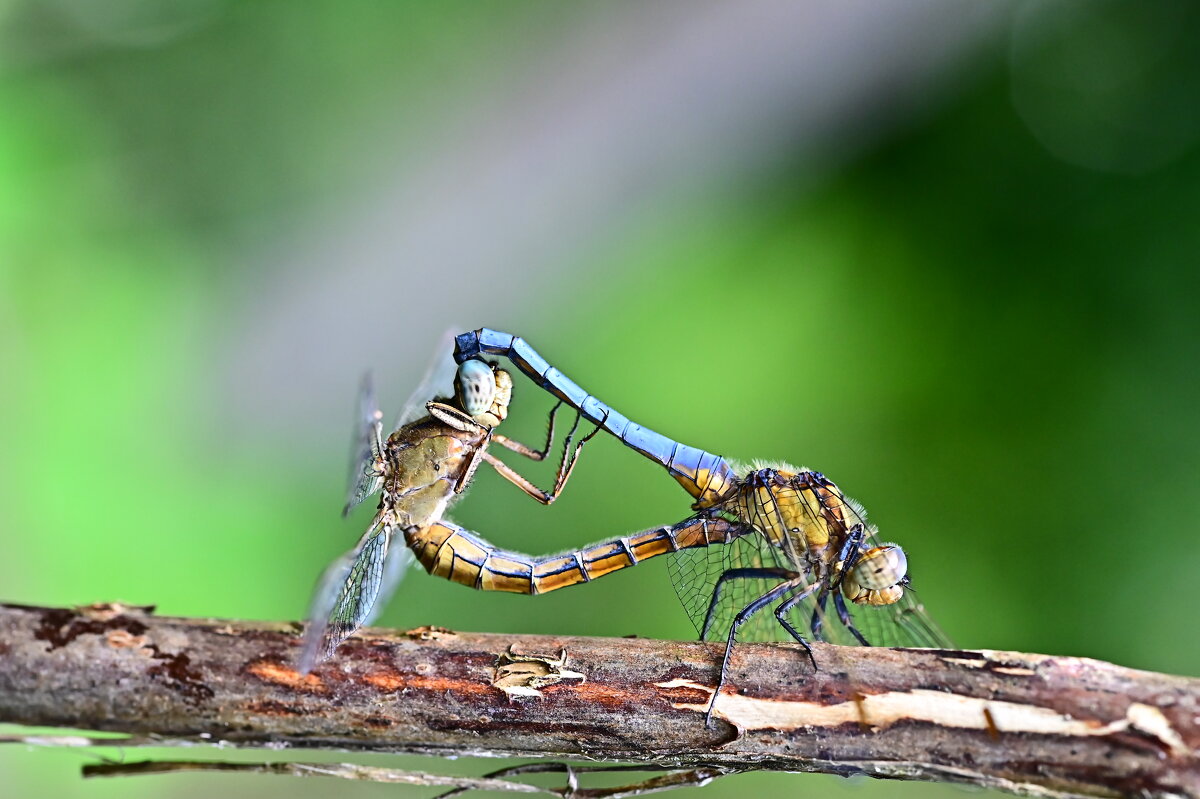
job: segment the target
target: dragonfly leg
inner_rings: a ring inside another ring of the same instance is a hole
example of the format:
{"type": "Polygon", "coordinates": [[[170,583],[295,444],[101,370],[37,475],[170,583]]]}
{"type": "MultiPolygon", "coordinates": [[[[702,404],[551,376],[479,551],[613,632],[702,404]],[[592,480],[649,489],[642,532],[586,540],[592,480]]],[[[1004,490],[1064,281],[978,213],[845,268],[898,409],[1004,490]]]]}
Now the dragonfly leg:
{"type": "Polygon", "coordinates": [[[728,668],[738,629],[753,615],[769,604],[797,587],[802,578],[797,576],[792,579],[785,581],[758,598],[741,610],[734,619],[728,634],[726,650],[722,659],[718,681],[711,698],[705,717],[706,726],[711,728],[712,716],[717,699],[726,681],[728,668]]]}
{"type": "Polygon", "coordinates": [[[553,493],[556,497],[562,491],[574,468],[585,444],[589,442],[602,428],[598,425],[578,442],[572,451],[570,447],[581,417],[578,413],[576,420],[564,441],[563,456],[556,474],[555,487],[553,493]]]}
{"type": "Polygon", "coordinates": [[[452,406],[435,401],[431,401],[425,404],[427,411],[437,420],[459,431],[470,433],[489,429],[466,413],[452,406]]]}
{"type": "Polygon", "coordinates": [[[810,630],[814,639],[820,641],[825,641],[823,634],[823,628],[826,603],[828,599],[828,590],[823,587],[816,600],[812,616],[810,622],[810,630]]]}
{"type": "Polygon", "coordinates": [[[856,639],[863,646],[871,646],[867,639],[858,631],[854,624],[846,605],[844,595],[839,591],[834,594],[834,601],[839,620],[842,624],[856,639]]]}
{"type": "Polygon", "coordinates": [[[488,457],[486,453],[487,444],[491,438],[490,429],[483,442],[473,450],[469,460],[460,477],[454,487],[454,494],[462,494],[470,484],[481,462],[488,457]]]}
{"type": "Polygon", "coordinates": [[[808,598],[819,585],[813,584],[805,587],[793,596],[787,599],[776,608],[775,615],[781,626],[802,646],[812,665],[814,670],[818,668],[812,651],[807,640],[790,622],[787,618],[787,613],[796,605],[808,598]]]}
{"type": "Polygon", "coordinates": [[[574,462],[582,448],[582,444],[587,442],[594,435],[595,431],[584,439],[576,448],[572,456],[571,445],[573,441],[582,417],[580,413],[576,412],[575,419],[563,442],[563,454],[556,473],[555,488],[553,492],[556,496],[560,492],[574,466],[574,462]]]}
{"type": "Polygon", "coordinates": [[[701,640],[706,640],[709,631],[714,620],[723,587],[728,580],[739,579],[752,579],[771,578],[792,579],[796,577],[797,573],[777,567],[744,567],[726,570],[718,579],[714,586],[702,629],[701,640]]]}
{"type": "Polygon", "coordinates": [[[862,524],[856,524],[852,528],[842,546],[837,559],[837,578],[834,584],[835,588],[839,587],[845,575],[853,568],[862,552],[861,544],[865,538],[866,533],[862,524]]]}
{"type": "MultiPolygon", "coordinates": [[[[869,642],[855,627],[845,602],[845,598],[840,589],[845,576],[853,569],[862,552],[862,543],[866,535],[864,527],[857,523],[851,530],[838,555],[838,574],[832,590],[835,608],[840,622],[862,646],[870,646],[869,642]]],[[[827,594],[823,591],[818,603],[818,610],[814,610],[813,624],[815,635],[821,624],[816,613],[824,613],[827,594]]]]}
{"type": "Polygon", "coordinates": [[[561,493],[571,474],[583,447],[601,428],[596,428],[577,443],[572,452],[570,445],[579,422],[579,415],[564,443],[564,455],[557,472],[554,488],[549,492],[542,490],[503,462],[486,452],[481,452],[481,457],[494,467],[501,475],[520,488],[532,498],[546,505],[553,503],[561,493]]]}
{"type": "MultiPolygon", "coordinates": [[[[553,446],[555,432],[556,414],[564,402],[560,399],[552,409],[549,415],[547,438],[543,449],[537,450],[506,436],[498,434],[493,435],[493,440],[505,448],[536,461],[543,461],[553,446]]],[[[578,424],[578,415],[575,423],[578,424]]]]}
{"type": "Polygon", "coordinates": [[[860,525],[855,525],[839,552],[838,561],[839,565],[837,577],[832,589],[823,588],[818,595],[810,623],[810,629],[815,640],[824,641],[823,628],[826,606],[831,590],[834,597],[835,606],[839,620],[862,646],[871,645],[854,626],[843,595],[840,591],[840,587],[846,573],[850,571],[856,563],[861,553],[861,544],[865,536],[865,529],[860,525]]]}
{"type": "Polygon", "coordinates": [[[549,505],[557,498],[558,490],[552,493],[544,491],[499,459],[484,451],[481,454],[482,459],[489,463],[499,474],[522,490],[530,497],[543,504],[549,505]]]}

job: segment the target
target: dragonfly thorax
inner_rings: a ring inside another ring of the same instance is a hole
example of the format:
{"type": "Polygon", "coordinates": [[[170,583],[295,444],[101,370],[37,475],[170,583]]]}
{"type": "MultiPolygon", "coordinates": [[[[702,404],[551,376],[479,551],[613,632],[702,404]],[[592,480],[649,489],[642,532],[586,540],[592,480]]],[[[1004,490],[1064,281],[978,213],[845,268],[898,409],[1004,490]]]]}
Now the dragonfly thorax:
{"type": "Polygon", "coordinates": [[[828,562],[844,540],[847,528],[844,499],[834,484],[818,472],[802,470],[794,472],[769,468],[762,468],[750,473],[743,481],[737,496],[736,516],[750,523],[774,544],[798,558],[802,557],[811,562],[828,562]]]}
{"type": "Polygon", "coordinates": [[[851,570],[846,573],[841,585],[842,593],[854,603],[878,606],[894,604],[903,597],[907,570],[907,556],[897,544],[885,544],[867,550],[862,553],[851,570]]]}

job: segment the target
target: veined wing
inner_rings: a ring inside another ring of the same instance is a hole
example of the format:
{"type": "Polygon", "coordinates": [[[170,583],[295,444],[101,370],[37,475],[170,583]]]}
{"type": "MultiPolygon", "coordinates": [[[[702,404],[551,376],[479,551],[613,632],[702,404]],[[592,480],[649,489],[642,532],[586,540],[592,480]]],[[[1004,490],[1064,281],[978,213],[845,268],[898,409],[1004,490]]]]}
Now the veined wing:
{"type": "Polygon", "coordinates": [[[332,563],[320,577],[311,608],[299,665],[299,673],[306,674],[319,662],[331,656],[338,645],[366,623],[371,617],[382,588],[392,528],[384,524],[381,512],[354,548],[332,563]]]}
{"type": "MultiPolygon", "coordinates": [[[[383,443],[382,414],[377,402],[372,373],[368,371],[363,377],[360,387],[354,437],[351,454],[347,496],[342,515],[347,516],[357,505],[379,490],[382,482],[381,460],[383,443]]],[[[435,397],[448,395],[452,386],[455,367],[452,354],[453,328],[443,334],[436,349],[436,353],[417,388],[403,406],[396,424],[398,428],[426,415],[425,403],[435,397]]]]}
{"type": "Polygon", "coordinates": [[[375,393],[372,374],[368,371],[363,377],[360,385],[355,435],[351,453],[347,498],[341,515],[347,516],[357,505],[379,490],[382,479],[380,464],[382,441],[382,413],[379,409],[375,393]]]}
{"type": "MultiPolygon", "coordinates": [[[[675,588],[698,631],[702,631],[715,587],[723,574],[732,569],[786,569],[803,574],[812,569],[803,554],[786,551],[773,545],[764,535],[756,532],[741,536],[728,545],[681,551],[672,556],[669,566],[675,588]]],[[[843,600],[844,615],[871,645],[948,648],[950,643],[908,588],[900,602],[887,606],[856,605],[843,600]]],[[[843,621],[838,597],[828,585],[792,607],[784,618],[807,639],[846,645],[861,645],[843,621]]],[[[735,617],[742,609],[780,583],[783,579],[767,575],[724,580],[707,636],[708,640],[724,640],[735,617]]],[[[866,513],[859,504],[846,497],[831,483],[823,481],[824,493],[798,492],[795,498],[805,504],[805,514],[811,519],[841,520],[847,531],[860,523],[867,531],[866,547],[879,545],[877,530],[867,523],[866,513]],[[814,497],[822,497],[818,506],[814,497]]],[[[738,641],[794,641],[775,616],[775,609],[786,601],[786,595],[748,619],[738,631],[738,641]]],[[[783,520],[757,519],[757,523],[770,526],[783,520]]],[[[758,506],[759,512],[771,514],[771,507],[758,506]]]]}
{"type": "Polygon", "coordinates": [[[854,606],[850,608],[856,626],[873,646],[882,646],[950,649],[954,647],[953,643],[932,619],[917,598],[911,587],[906,587],[903,598],[895,604],[881,607],[854,606]]]}
{"type": "MultiPolygon", "coordinates": [[[[703,633],[704,623],[712,602],[714,590],[723,575],[734,569],[796,569],[781,550],[775,547],[760,533],[747,526],[746,532],[727,544],[678,551],[670,556],[668,566],[673,584],[687,614],[699,633],[703,633]]],[[[725,640],[736,615],[785,579],[766,576],[723,580],[706,640],[725,640]]],[[[777,622],[772,605],[751,616],[739,629],[737,636],[738,641],[790,641],[795,640],[777,622]]]]}
{"type": "MultiPolygon", "coordinates": [[[[872,646],[920,647],[925,648],[952,648],[953,644],[931,617],[916,597],[911,587],[906,586],[904,595],[899,602],[884,606],[857,605],[846,602],[846,610],[853,624],[872,646]]],[[[858,641],[842,623],[833,596],[826,597],[823,608],[818,595],[798,605],[788,617],[801,631],[809,629],[814,613],[823,620],[823,639],[833,643],[858,646],[858,641]]],[[[848,531],[856,525],[862,525],[867,534],[863,546],[869,548],[883,544],[876,527],[868,522],[866,512],[862,505],[841,493],[839,489],[829,487],[833,499],[831,510],[844,519],[848,531]]]]}
{"type": "Polygon", "coordinates": [[[398,429],[427,415],[425,406],[427,402],[436,398],[453,397],[454,378],[457,366],[453,356],[455,331],[459,328],[448,328],[441,336],[435,348],[433,358],[429,363],[420,382],[402,407],[393,429],[398,429]]]}
{"type": "Polygon", "coordinates": [[[909,588],[899,602],[884,606],[856,605],[831,591],[823,594],[818,592],[796,605],[787,615],[789,622],[807,638],[840,645],[857,646],[861,644],[843,622],[837,603],[840,598],[848,619],[871,646],[933,648],[952,648],[952,643],[932,620],[909,588]],[[818,621],[819,635],[813,635],[814,620],[818,621]]]}
{"type": "MultiPolygon", "coordinates": [[[[748,618],[738,630],[737,639],[744,641],[795,641],[774,613],[791,595],[804,592],[817,577],[805,551],[793,549],[797,539],[785,533],[794,524],[821,525],[841,519],[835,510],[844,504],[835,486],[817,473],[798,469],[800,475],[810,475],[800,488],[777,481],[775,469],[769,466],[747,476],[746,480],[756,487],[749,502],[729,502],[727,506],[749,532],[728,545],[677,553],[671,558],[670,569],[675,588],[698,631],[704,634],[704,622],[711,606],[712,622],[705,637],[710,640],[725,640],[736,616],[745,608],[789,578],[764,572],[756,576],[747,576],[747,570],[779,570],[803,577],[795,589],[748,618]],[[784,514],[783,508],[799,508],[803,520],[784,514]],[[721,580],[732,571],[738,569],[742,576],[721,580]],[[779,538],[778,546],[768,537],[767,532],[779,538]],[[714,591],[719,584],[720,592],[714,601],[714,591]]],[[[802,624],[792,624],[806,639],[812,640],[809,623],[806,619],[802,624]]]]}
{"type": "Polygon", "coordinates": [[[380,587],[372,609],[368,613],[361,626],[371,625],[387,605],[398,586],[408,572],[415,564],[415,554],[407,547],[402,545],[394,546],[389,545],[384,564],[380,587]]]}
{"type": "MultiPolygon", "coordinates": [[[[678,551],[670,556],[669,569],[674,587],[697,631],[701,633],[717,581],[731,569],[775,568],[794,569],[780,550],[770,544],[764,536],[755,532],[739,537],[730,544],[678,551]]],[[[952,643],[931,618],[909,587],[900,602],[885,606],[856,605],[843,600],[843,605],[851,622],[872,646],[952,648],[952,643]]],[[[807,639],[843,645],[861,645],[841,620],[835,594],[819,590],[790,609],[785,618],[807,639]],[[818,633],[813,635],[814,619],[818,633]]],[[[734,616],[783,580],[769,576],[726,580],[723,584],[706,640],[726,640],[734,616]]],[[[737,641],[795,641],[776,618],[775,611],[786,599],[781,598],[749,618],[738,631],[737,641]]]]}

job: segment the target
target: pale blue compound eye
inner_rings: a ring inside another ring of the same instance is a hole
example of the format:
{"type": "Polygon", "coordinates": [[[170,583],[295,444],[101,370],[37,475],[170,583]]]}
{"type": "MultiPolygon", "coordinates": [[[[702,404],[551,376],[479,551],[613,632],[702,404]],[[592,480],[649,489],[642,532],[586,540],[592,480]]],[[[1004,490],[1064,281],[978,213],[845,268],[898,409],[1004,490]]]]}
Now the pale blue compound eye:
{"type": "Polygon", "coordinates": [[[494,402],[497,390],[495,377],[491,368],[487,363],[479,360],[467,360],[459,366],[456,376],[456,394],[462,408],[468,415],[475,417],[487,412],[494,402]]]}

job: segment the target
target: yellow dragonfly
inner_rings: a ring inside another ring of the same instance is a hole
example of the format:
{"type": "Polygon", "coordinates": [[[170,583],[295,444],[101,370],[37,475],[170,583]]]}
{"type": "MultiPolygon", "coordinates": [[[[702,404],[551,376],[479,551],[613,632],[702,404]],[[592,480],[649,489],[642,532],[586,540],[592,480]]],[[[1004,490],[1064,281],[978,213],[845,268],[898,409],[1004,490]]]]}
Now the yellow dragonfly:
{"type": "MultiPolygon", "coordinates": [[[[441,369],[432,369],[402,415],[395,430],[384,439],[382,421],[369,375],[363,381],[359,400],[358,429],[352,461],[349,494],[342,516],[376,492],[382,493],[377,512],[355,547],[334,562],[320,578],[310,610],[299,666],[301,673],[308,673],[319,661],[331,656],[340,643],[369,621],[413,558],[408,550],[390,546],[397,530],[414,542],[444,516],[449,506],[465,491],[481,463],[486,463],[537,501],[549,505],[563,490],[583,445],[596,430],[571,447],[579,422],[579,415],[566,438],[553,489],[545,492],[487,451],[492,442],[534,460],[543,460],[552,447],[557,406],[551,411],[546,445],[539,451],[494,432],[507,415],[512,391],[511,375],[478,359],[457,365],[452,396],[423,401],[432,395],[441,369]]],[[[447,352],[442,364],[454,366],[447,352]]]]}
{"type": "MultiPolygon", "coordinates": [[[[717,535],[705,534],[706,543],[681,548],[670,564],[674,586],[703,639],[722,638],[728,643],[714,700],[725,681],[734,640],[797,640],[812,659],[807,639],[843,644],[948,648],[953,646],[916,599],[909,580],[907,557],[901,546],[880,541],[876,526],[868,523],[865,511],[820,472],[781,464],[739,469],[724,458],[675,441],[635,423],[580,388],[518,337],[485,328],[457,336],[454,358],[464,364],[488,354],[505,358],[533,381],[622,442],[663,466],[692,495],[697,514],[681,526],[724,524],[717,535]],[[773,621],[760,612],[774,604],[773,621]]],[[[639,560],[626,554],[622,568],[639,560]]],[[[564,557],[578,559],[581,552],[564,557]]]]}

